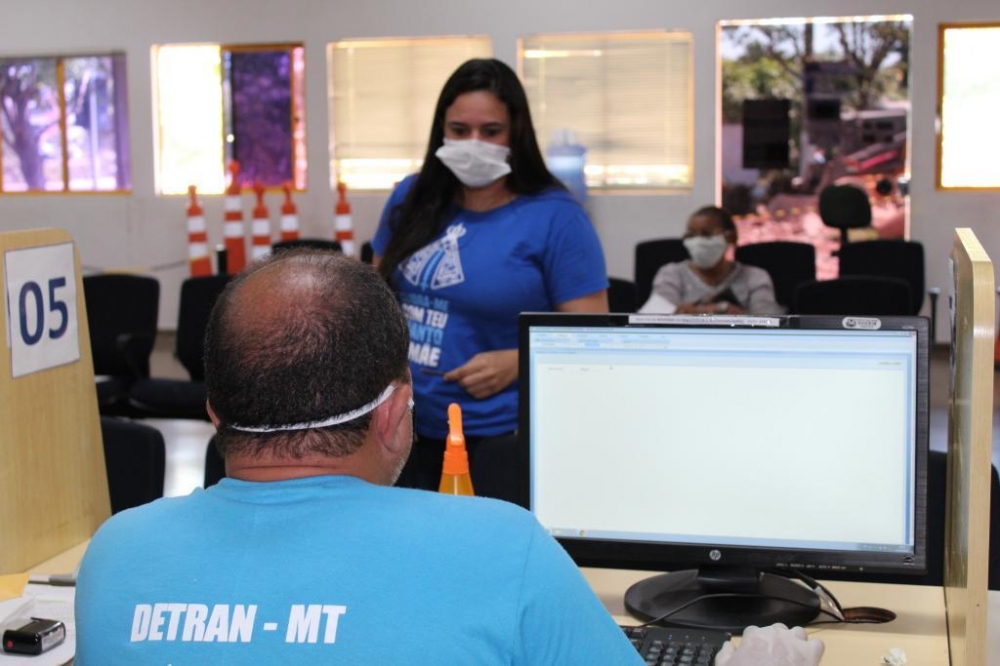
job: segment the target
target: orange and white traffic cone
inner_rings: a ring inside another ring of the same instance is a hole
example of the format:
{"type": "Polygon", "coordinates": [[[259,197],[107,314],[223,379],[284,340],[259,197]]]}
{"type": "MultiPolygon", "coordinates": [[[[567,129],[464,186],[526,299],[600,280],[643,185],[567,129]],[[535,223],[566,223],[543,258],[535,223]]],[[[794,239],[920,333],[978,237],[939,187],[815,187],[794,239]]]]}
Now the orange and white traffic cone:
{"type": "Polygon", "coordinates": [[[291,183],[286,182],[283,187],[285,198],[281,208],[280,237],[281,241],[292,241],[299,239],[299,226],[296,206],[292,200],[291,195],[292,187],[291,183]]]}
{"type": "Polygon", "coordinates": [[[252,230],[252,240],[251,255],[253,260],[257,260],[267,256],[271,250],[271,233],[269,213],[263,199],[266,187],[258,181],[254,186],[257,202],[253,211],[252,230]]]}
{"type": "Polygon", "coordinates": [[[212,267],[208,244],[207,228],[202,207],[198,203],[196,195],[196,187],[192,184],[188,189],[190,200],[187,210],[187,218],[190,272],[192,277],[208,276],[212,274],[212,267]]]}
{"type": "Polygon", "coordinates": [[[234,160],[230,162],[229,169],[231,176],[230,183],[226,190],[224,224],[224,240],[227,253],[227,273],[232,274],[238,273],[246,266],[246,241],[242,205],[241,190],[238,178],[240,167],[239,163],[234,160]]]}
{"type": "Polygon", "coordinates": [[[338,194],[338,199],[335,210],[335,240],[340,243],[343,253],[348,256],[356,256],[355,246],[350,204],[348,202],[346,196],[346,185],[342,182],[338,182],[337,186],[338,194]]]}

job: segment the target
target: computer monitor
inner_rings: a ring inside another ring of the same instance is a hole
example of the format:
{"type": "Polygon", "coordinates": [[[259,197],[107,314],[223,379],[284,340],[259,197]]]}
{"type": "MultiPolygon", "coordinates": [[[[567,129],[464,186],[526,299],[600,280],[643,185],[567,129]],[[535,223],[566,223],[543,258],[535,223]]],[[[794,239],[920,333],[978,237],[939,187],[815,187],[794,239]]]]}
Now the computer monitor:
{"type": "Polygon", "coordinates": [[[926,466],[928,443],[928,321],[922,317],[589,315],[550,313],[520,315],[520,442],[528,507],[579,565],[673,572],[640,581],[625,594],[626,609],[646,621],[740,632],[749,625],[804,625],[817,617],[821,603],[813,588],[791,579],[797,570],[818,579],[825,573],[925,573],[926,466]]]}

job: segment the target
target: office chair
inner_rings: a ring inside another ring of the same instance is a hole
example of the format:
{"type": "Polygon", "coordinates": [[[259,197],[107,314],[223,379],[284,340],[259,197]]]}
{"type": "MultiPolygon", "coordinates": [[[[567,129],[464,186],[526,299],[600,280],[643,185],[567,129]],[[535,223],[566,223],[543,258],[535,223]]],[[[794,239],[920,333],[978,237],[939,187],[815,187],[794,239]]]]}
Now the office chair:
{"type": "Polygon", "coordinates": [[[136,381],[129,392],[129,402],[134,412],[140,416],[153,417],[209,420],[205,406],[207,395],[203,380],[204,335],[214,303],[228,282],[229,275],[214,275],[186,279],[182,282],[179,306],[175,356],[188,373],[190,380],[147,378],[136,381]]]}
{"type": "Polygon", "coordinates": [[[659,269],[669,263],[684,261],[691,258],[681,238],[665,238],[639,242],[635,247],[634,264],[634,272],[637,306],[641,307],[647,301],[650,296],[654,279],[659,269]]]}
{"type": "MultiPolygon", "coordinates": [[[[842,247],[839,252],[839,272],[840,276],[857,275],[869,275],[901,278],[909,283],[911,290],[911,303],[908,315],[919,315],[923,304],[925,292],[925,258],[923,246],[919,241],[898,240],[873,240],[849,244],[842,247]]],[[[930,303],[932,332],[931,341],[935,342],[933,326],[936,321],[938,289],[926,290],[930,303]]]]}
{"type": "Polygon", "coordinates": [[[633,313],[637,311],[639,304],[637,301],[635,284],[631,281],[620,278],[609,277],[609,286],[608,290],[609,310],[614,313],[633,313]]]}
{"type": "Polygon", "coordinates": [[[219,482],[221,479],[226,477],[224,460],[218,451],[215,444],[215,436],[213,435],[208,444],[206,451],[203,488],[207,488],[219,482]]]}
{"type": "Polygon", "coordinates": [[[816,258],[815,247],[808,243],[785,241],[772,241],[739,246],[735,249],[735,260],[741,263],[761,268],[768,272],[772,280],[776,301],[791,313],[795,292],[799,285],[816,279],[816,258]]]}
{"type": "Polygon", "coordinates": [[[98,400],[99,412],[104,415],[130,415],[128,393],[133,382],[149,375],[149,361],[155,341],[157,330],[160,286],[158,280],[152,277],[128,274],[109,274],[87,275],[82,279],[98,400]]]}
{"type": "Polygon", "coordinates": [[[276,252],[289,249],[300,248],[307,248],[319,250],[326,250],[338,252],[342,252],[341,244],[337,241],[324,239],[312,238],[300,238],[295,240],[281,241],[273,242],[271,251],[276,252]]]}
{"type": "Polygon", "coordinates": [[[821,191],[818,204],[820,217],[825,225],[840,230],[842,247],[848,245],[848,229],[870,227],[872,219],[871,206],[866,192],[858,187],[844,184],[827,186],[821,191]]]}
{"type": "Polygon", "coordinates": [[[360,260],[364,263],[368,264],[372,264],[373,262],[374,253],[372,244],[370,241],[366,241],[361,245],[360,256],[360,260]]]}
{"type": "Polygon", "coordinates": [[[153,427],[119,418],[101,416],[101,427],[112,514],[150,502],[163,496],[165,471],[165,446],[162,434],[153,427]]]}
{"type": "Polygon", "coordinates": [[[848,276],[830,280],[805,282],[795,290],[792,309],[797,314],[820,314],[874,316],[908,315],[911,301],[909,284],[900,278],[869,276],[848,276]]]}

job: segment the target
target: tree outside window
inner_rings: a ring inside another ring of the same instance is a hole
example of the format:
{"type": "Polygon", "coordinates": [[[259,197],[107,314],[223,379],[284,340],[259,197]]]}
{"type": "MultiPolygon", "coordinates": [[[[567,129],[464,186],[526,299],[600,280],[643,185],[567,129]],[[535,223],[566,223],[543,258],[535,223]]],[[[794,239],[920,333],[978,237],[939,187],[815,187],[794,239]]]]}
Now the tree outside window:
{"type": "Polygon", "coordinates": [[[228,162],[236,159],[241,165],[240,178],[243,183],[260,182],[269,187],[278,187],[290,181],[297,190],[305,189],[306,173],[304,98],[304,50],[300,44],[230,46],[202,45],[162,45],[155,49],[158,131],[158,190],[164,194],[183,194],[191,184],[203,193],[221,193],[225,187],[228,162]]]}
{"type": "Polygon", "coordinates": [[[129,190],[131,186],[129,155],[125,63],[123,54],[0,59],[0,166],[0,192],[72,192],[129,190]]]}

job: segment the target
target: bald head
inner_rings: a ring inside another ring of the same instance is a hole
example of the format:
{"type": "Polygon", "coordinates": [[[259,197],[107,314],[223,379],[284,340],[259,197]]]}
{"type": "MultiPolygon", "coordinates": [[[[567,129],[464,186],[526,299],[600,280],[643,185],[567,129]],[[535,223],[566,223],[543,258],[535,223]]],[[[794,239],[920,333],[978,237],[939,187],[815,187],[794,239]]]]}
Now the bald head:
{"type": "Polygon", "coordinates": [[[322,421],[369,404],[392,382],[407,381],[408,332],[405,320],[391,291],[372,268],[352,259],[324,251],[283,252],[247,269],[231,282],[214,307],[206,335],[206,382],[210,404],[219,421],[217,443],[221,451],[253,455],[260,452],[292,458],[315,453],[333,456],[351,455],[361,444],[370,421],[369,415],[329,427],[262,433],[241,432],[232,426],[263,428],[322,421]]]}

